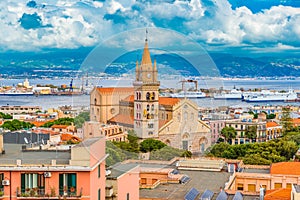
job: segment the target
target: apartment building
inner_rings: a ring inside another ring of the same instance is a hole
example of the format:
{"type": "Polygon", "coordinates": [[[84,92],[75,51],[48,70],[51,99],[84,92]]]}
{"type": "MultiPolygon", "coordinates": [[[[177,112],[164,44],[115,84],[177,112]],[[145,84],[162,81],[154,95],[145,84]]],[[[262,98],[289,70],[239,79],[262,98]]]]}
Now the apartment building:
{"type": "Polygon", "coordinates": [[[61,199],[84,200],[94,200],[105,199],[105,137],[90,138],[77,145],[67,149],[61,150],[57,148],[52,149],[48,148],[43,150],[39,149],[31,150],[19,144],[3,144],[3,138],[0,134],[0,149],[4,150],[0,156],[0,195],[0,199],[6,200],[29,199],[61,199]]]}

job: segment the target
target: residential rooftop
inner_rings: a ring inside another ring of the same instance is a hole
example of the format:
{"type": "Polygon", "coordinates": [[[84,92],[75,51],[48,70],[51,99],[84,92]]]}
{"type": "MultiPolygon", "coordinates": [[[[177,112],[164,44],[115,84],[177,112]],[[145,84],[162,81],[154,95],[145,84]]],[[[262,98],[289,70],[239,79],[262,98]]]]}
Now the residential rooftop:
{"type": "Polygon", "coordinates": [[[71,155],[70,150],[66,150],[62,151],[58,150],[47,151],[41,150],[35,150],[29,151],[31,150],[22,151],[22,144],[4,144],[4,148],[5,152],[4,154],[0,154],[0,166],[15,165],[17,165],[17,160],[21,160],[22,165],[51,165],[52,160],[56,160],[56,164],[59,165],[64,165],[69,164],[69,160],[71,159],[71,155]]]}
{"type": "Polygon", "coordinates": [[[230,173],[224,172],[219,172],[199,171],[179,170],[179,173],[187,175],[192,179],[185,184],[175,184],[171,183],[167,184],[161,184],[154,189],[148,190],[150,189],[140,189],[140,198],[174,199],[183,199],[187,192],[192,188],[196,188],[200,193],[200,197],[203,192],[208,189],[214,192],[216,198],[220,191],[220,187],[224,188],[225,183],[229,180],[230,173]]]}

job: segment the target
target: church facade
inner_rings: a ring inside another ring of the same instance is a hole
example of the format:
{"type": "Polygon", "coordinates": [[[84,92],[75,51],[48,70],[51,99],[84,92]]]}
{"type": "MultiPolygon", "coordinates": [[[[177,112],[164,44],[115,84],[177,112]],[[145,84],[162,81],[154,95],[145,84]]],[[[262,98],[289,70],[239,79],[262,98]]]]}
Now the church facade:
{"type": "Polygon", "coordinates": [[[98,121],[103,123],[116,124],[123,126],[126,129],[134,130],[137,136],[141,139],[153,138],[161,141],[173,147],[183,149],[189,150],[194,153],[204,152],[206,148],[211,145],[211,140],[210,127],[202,121],[198,119],[198,105],[192,101],[187,99],[183,99],[164,97],[159,97],[159,89],[160,83],[158,80],[158,72],[155,59],[152,64],[147,38],[146,38],[142,59],[140,63],[137,60],[135,73],[136,77],[132,87],[126,88],[119,87],[115,88],[94,88],[90,96],[90,111],[91,121],[98,121]]]}

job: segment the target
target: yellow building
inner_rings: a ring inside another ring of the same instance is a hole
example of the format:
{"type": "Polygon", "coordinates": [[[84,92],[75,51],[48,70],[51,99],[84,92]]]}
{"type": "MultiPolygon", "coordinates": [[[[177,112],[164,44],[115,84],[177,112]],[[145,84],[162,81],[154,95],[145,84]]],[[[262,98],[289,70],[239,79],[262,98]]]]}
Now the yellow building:
{"type": "Polygon", "coordinates": [[[142,60],[136,63],[136,77],[132,87],[98,88],[94,88],[90,97],[90,112],[91,120],[103,123],[117,124],[123,126],[125,130],[134,130],[138,137],[142,139],[151,138],[157,139],[173,147],[189,150],[195,153],[204,152],[206,148],[211,146],[210,127],[200,120],[198,120],[198,107],[196,103],[187,99],[183,99],[163,97],[159,97],[158,91],[160,84],[158,80],[158,71],[156,65],[156,61],[152,64],[151,58],[148,46],[148,42],[146,38],[142,60]]]}
{"type": "Polygon", "coordinates": [[[298,185],[300,184],[300,162],[282,162],[280,163],[273,163],[270,168],[270,171],[264,170],[266,172],[238,172],[233,174],[225,188],[226,192],[230,194],[237,192],[235,191],[240,191],[244,194],[255,195],[259,194],[260,186],[268,190],[278,189],[283,188],[287,188],[292,189],[293,184],[298,185]]]}

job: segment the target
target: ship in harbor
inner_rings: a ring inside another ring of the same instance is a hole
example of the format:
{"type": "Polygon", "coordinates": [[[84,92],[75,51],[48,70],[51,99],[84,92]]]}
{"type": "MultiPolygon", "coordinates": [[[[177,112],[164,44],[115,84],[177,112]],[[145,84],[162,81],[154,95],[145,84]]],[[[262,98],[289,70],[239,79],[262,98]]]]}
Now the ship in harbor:
{"type": "Polygon", "coordinates": [[[243,94],[242,91],[238,90],[234,88],[235,89],[233,89],[229,92],[222,91],[221,93],[214,93],[213,98],[216,99],[229,99],[227,100],[234,99],[241,99],[243,98],[243,94]]]}
{"type": "Polygon", "coordinates": [[[170,97],[175,98],[205,98],[206,96],[207,95],[203,92],[199,91],[179,91],[181,92],[175,93],[170,94],[170,97]]]}
{"type": "Polygon", "coordinates": [[[33,95],[35,94],[31,91],[27,91],[13,90],[6,90],[8,91],[4,91],[0,92],[0,95],[11,96],[28,96],[33,95]]]}
{"type": "Polygon", "coordinates": [[[243,99],[247,102],[261,102],[278,101],[291,102],[296,101],[298,100],[297,93],[296,93],[291,89],[287,92],[280,92],[264,91],[253,93],[249,93],[246,95],[244,95],[243,99]]]}

